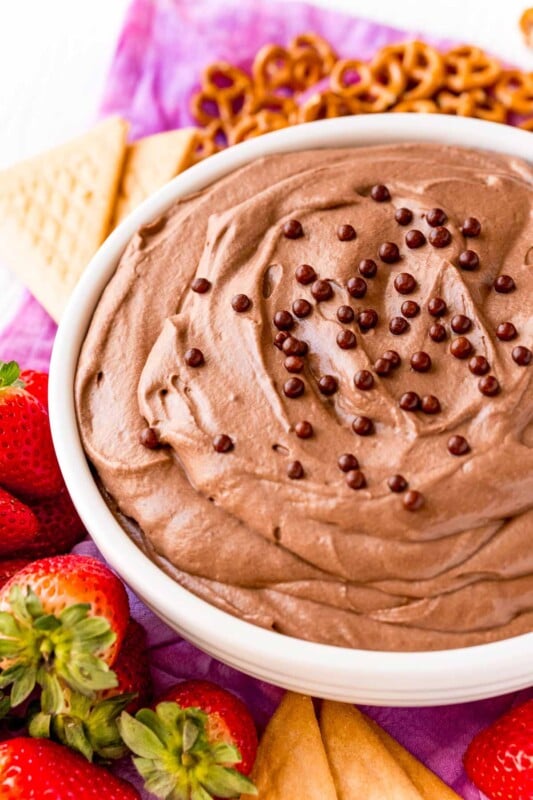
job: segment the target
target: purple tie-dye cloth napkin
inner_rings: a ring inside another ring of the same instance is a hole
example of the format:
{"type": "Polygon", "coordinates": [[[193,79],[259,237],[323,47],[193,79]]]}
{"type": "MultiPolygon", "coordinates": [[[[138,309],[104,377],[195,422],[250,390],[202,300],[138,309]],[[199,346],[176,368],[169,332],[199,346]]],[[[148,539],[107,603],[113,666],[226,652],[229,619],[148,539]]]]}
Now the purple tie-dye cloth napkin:
{"type": "MultiPolygon", "coordinates": [[[[217,58],[248,67],[260,45],[273,41],[285,43],[299,32],[316,31],[331,41],[341,55],[368,59],[379,46],[406,38],[406,32],[306,4],[249,0],[134,0],[128,12],[106,87],[101,110],[102,114],[119,113],[131,120],[133,138],[168,129],[191,124],[188,101],[202,67],[217,58]]],[[[482,796],[467,780],[462,768],[462,754],[473,735],[513,705],[533,695],[531,690],[486,701],[429,709],[367,708],[368,713],[467,800],[479,800],[482,796]]],[[[281,690],[246,676],[212,659],[180,638],[131,595],[132,612],[148,632],[154,681],[157,693],[179,679],[192,677],[209,678],[238,693],[251,709],[260,728],[264,727],[281,696],[281,690]]],[[[26,294],[16,315],[0,335],[0,356],[4,359],[16,358],[27,367],[47,369],[56,327],[35,300],[26,294]]],[[[140,787],[140,782],[129,764],[122,764],[113,768],[140,787]]],[[[76,551],[98,555],[91,541],[79,545],[76,551]]],[[[437,45],[444,46],[448,43],[409,31],[437,45]]]]}

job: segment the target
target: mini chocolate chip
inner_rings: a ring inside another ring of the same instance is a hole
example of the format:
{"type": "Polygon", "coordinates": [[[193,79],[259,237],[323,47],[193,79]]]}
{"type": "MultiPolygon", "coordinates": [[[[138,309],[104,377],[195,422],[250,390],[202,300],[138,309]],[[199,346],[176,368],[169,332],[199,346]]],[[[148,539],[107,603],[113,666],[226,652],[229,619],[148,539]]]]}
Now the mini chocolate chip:
{"type": "Polygon", "coordinates": [[[153,450],[160,448],[161,446],[157,432],[154,428],[150,427],[146,427],[139,435],[139,440],[141,445],[148,449],[153,450]]]}
{"type": "Polygon", "coordinates": [[[346,453],[339,456],[337,463],[340,470],[346,472],[359,469],[359,463],[357,458],[352,454],[346,453]]]}
{"type": "Polygon", "coordinates": [[[280,330],[290,330],[294,325],[294,319],[288,310],[280,310],[275,313],[273,320],[274,326],[280,330]]]}
{"type": "Polygon", "coordinates": [[[191,286],[191,290],[197,293],[202,294],[206,293],[211,287],[211,283],[208,279],[204,278],[196,278],[193,282],[191,286]]]}
{"type": "Polygon", "coordinates": [[[401,364],[401,358],[399,354],[394,350],[388,350],[383,353],[382,358],[388,360],[391,364],[392,368],[394,369],[398,368],[401,364]]]}
{"type": "Polygon", "coordinates": [[[417,283],[415,279],[411,274],[403,272],[397,275],[394,281],[394,285],[397,292],[404,295],[410,294],[416,289],[417,283]]]}
{"type": "Polygon", "coordinates": [[[533,356],[532,351],[528,348],[524,346],[515,346],[512,351],[512,357],[516,364],[520,366],[527,366],[531,363],[533,356]]]}
{"type": "Polygon", "coordinates": [[[347,282],[347,288],[348,292],[352,297],[356,298],[360,298],[364,297],[367,291],[367,286],[366,282],[363,278],[357,277],[351,277],[347,282]]]}
{"type": "Polygon", "coordinates": [[[314,282],[311,288],[311,292],[313,296],[317,302],[323,301],[327,301],[333,297],[333,290],[329,281],[319,279],[314,282]]]}
{"type": "Polygon", "coordinates": [[[426,242],[426,237],[419,229],[413,229],[408,231],[405,237],[405,241],[408,248],[413,249],[417,249],[423,246],[426,242]]]}
{"type": "Polygon", "coordinates": [[[337,235],[340,241],[348,241],[352,240],[356,238],[356,232],[352,225],[348,224],[343,224],[338,227],[337,231],[337,235]]]}
{"type": "Polygon", "coordinates": [[[390,201],[391,197],[388,187],[382,184],[377,184],[379,185],[374,185],[371,189],[370,194],[373,200],[377,202],[385,202],[390,201]]]}
{"type": "Polygon", "coordinates": [[[401,312],[404,316],[408,318],[412,318],[418,315],[420,311],[420,307],[417,302],[411,301],[403,301],[401,308],[401,312]]]}
{"type": "Polygon", "coordinates": [[[358,435],[362,436],[366,436],[371,435],[374,431],[374,425],[371,419],[365,416],[356,416],[352,423],[352,428],[354,432],[358,435]]]}
{"type": "Polygon", "coordinates": [[[374,383],[374,379],[372,373],[367,370],[360,370],[355,374],[354,379],[354,383],[356,387],[360,390],[365,391],[369,390],[373,387],[374,383]]]}
{"type": "Polygon", "coordinates": [[[358,315],[358,321],[359,327],[363,330],[368,330],[377,326],[378,320],[378,316],[377,312],[373,309],[365,309],[360,311],[358,315]]]}
{"type": "Polygon", "coordinates": [[[403,498],[403,505],[406,510],[411,511],[417,511],[423,506],[424,502],[424,498],[422,494],[418,491],[414,490],[408,490],[405,494],[403,498]]]}
{"type": "Polygon", "coordinates": [[[288,333],[284,331],[279,331],[276,335],[274,339],[274,344],[277,348],[281,350],[286,339],[290,337],[288,333]]]}
{"type": "Polygon", "coordinates": [[[350,470],[346,475],[345,479],[346,483],[351,489],[356,490],[363,489],[366,485],[366,480],[365,476],[363,472],[359,470],[350,470]]]}
{"type": "Polygon", "coordinates": [[[441,409],[440,400],[439,402],[438,398],[432,395],[427,395],[422,397],[421,402],[421,409],[423,413],[431,415],[435,414],[440,413],[441,409]]]}
{"type": "Polygon", "coordinates": [[[480,376],[487,374],[490,370],[490,366],[488,360],[484,356],[480,355],[476,355],[471,358],[468,365],[471,373],[475,375],[480,376]]]}
{"type": "Polygon", "coordinates": [[[292,399],[300,397],[304,393],[305,389],[305,384],[301,379],[297,378],[291,378],[284,383],[283,388],[284,393],[287,397],[292,399]]]}
{"type": "Polygon", "coordinates": [[[432,316],[437,317],[441,317],[447,313],[447,304],[442,298],[438,297],[434,297],[429,300],[428,305],[428,311],[432,316]]]}
{"type": "Polygon", "coordinates": [[[411,223],[413,218],[413,214],[411,210],[405,207],[401,207],[396,210],[394,216],[397,223],[403,226],[405,226],[411,223]]]}
{"type": "Polygon", "coordinates": [[[436,227],[430,232],[429,236],[429,240],[431,245],[436,248],[443,248],[447,246],[451,243],[452,237],[450,232],[447,228],[443,227],[436,227]]]}
{"type": "Polygon", "coordinates": [[[496,278],[494,284],[494,288],[496,292],[506,294],[512,292],[516,289],[516,285],[512,277],[508,275],[501,275],[496,278]]]}
{"type": "Polygon", "coordinates": [[[288,336],[285,340],[282,345],[282,349],[285,354],[288,355],[305,356],[308,351],[308,346],[306,342],[300,340],[293,336],[288,336]]]}
{"type": "Polygon", "coordinates": [[[188,366],[193,367],[198,367],[204,364],[204,357],[202,351],[197,348],[192,348],[187,350],[185,354],[185,361],[188,366]]]}
{"type": "Polygon", "coordinates": [[[479,379],[478,386],[481,393],[487,396],[494,396],[498,394],[500,390],[500,385],[498,381],[495,376],[491,375],[487,375],[479,379]]]}
{"type": "Polygon", "coordinates": [[[355,348],[357,343],[355,335],[352,331],[348,330],[342,330],[337,334],[336,341],[338,346],[342,349],[351,349],[355,348]]]}
{"type": "Polygon", "coordinates": [[[399,317],[394,317],[390,320],[389,327],[390,332],[394,335],[400,335],[404,333],[411,327],[405,318],[397,316],[399,317]]]}
{"type": "Polygon", "coordinates": [[[303,236],[303,229],[301,223],[295,219],[291,219],[284,223],[282,230],[285,237],[291,239],[295,239],[299,238],[303,236]]]}
{"type": "Polygon", "coordinates": [[[340,322],[344,324],[348,324],[354,321],[355,316],[355,312],[351,307],[346,305],[341,305],[337,310],[337,317],[340,322]]]}
{"type": "Polygon", "coordinates": [[[478,254],[474,251],[470,250],[466,250],[461,252],[458,258],[458,262],[461,269],[468,271],[476,270],[479,266],[479,258],[478,254]]]}
{"type": "Polygon", "coordinates": [[[472,325],[470,318],[462,314],[454,315],[451,321],[451,326],[452,330],[456,333],[465,333],[469,331],[472,325]]]}
{"type": "Polygon", "coordinates": [[[387,484],[389,488],[392,492],[398,493],[402,493],[408,488],[408,484],[404,477],[400,473],[392,476],[387,479],[387,484]]]}
{"type": "Polygon", "coordinates": [[[399,405],[402,410],[413,412],[418,410],[420,406],[420,399],[419,395],[415,392],[410,391],[405,393],[401,396],[399,401],[399,405]]]}
{"type": "Polygon", "coordinates": [[[296,423],[295,428],[295,432],[298,437],[303,439],[307,439],[311,437],[314,432],[313,427],[311,423],[305,420],[296,423]]]}
{"type": "Polygon", "coordinates": [[[477,237],[481,232],[481,225],[478,219],[474,217],[469,217],[464,220],[460,229],[463,236],[473,238],[477,237]]]}
{"type": "Polygon", "coordinates": [[[304,477],[304,471],[302,463],[296,460],[289,463],[287,469],[287,474],[290,479],[300,479],[304,477]]]}
{"type": "Polygon", "coordinates": [[[215,436],[213,440],[213,447],[216,452],[221,453],[225,453],[233,450],[234,446],[233,442],[231,438],[225,434],[220,434],[215,436]]]}
{"type": "Polygon", "coordinates": [[[324,375],[319,379],[318,384],[319,391],[324,395],[328,396],[332,395],[337,392],[338,388],[338,380],[334,376],[330,375],[324,375]]]}
{"type": "Polygon", "coordinates": [[[295,277],[298,282],[303,285],[307,285],[314,282],[317,278],[317,274],[313,267],[307,264],[301,264],[295,271],[295,277]]]}
{"type": "Polygon", "coordinates": [[[378,253],[379,256],[382,261],[388,264],[392,264],[398,262],[400,259],[400,253],[398,247],[395,243],[389,242],[384,242],[379,246],[378,253]]]}
{"type": "Polygon", "coordinates": [[[496,336],[502,341],[510,341],[517,337],[518,333],[516,328],[513,323],[509,322],[504,322],[499,324],[496,330],[496,336]]]}
{"type": "Polygon", "coordinates": [[[418,372],[426,372],[430,370],[432,364],[430,355],[423,351],[418,351],[413,354],[410,360],[411,368],[418,372]]]}
{"type": "Polygon", "coordinates": [[[374,372],[381,377],[385,377],[389,375],[392,370],[392,362],[385,358],[378,358],[374,365],[374,372]]]}
{"type": "Polygon", "coordinates": [[[469,357],[473,351],[473,347],[470,341],[465,337],[461,336],[453,340],[450,346],[450,351],[453,356],[459,359],[465,359],[469,357]]]}
{"type": "Polygon", "coordinates": [[[302,358],[298,356],[288,356],[284,362],[284,366],[287,371],[291,373],[300,373],[304,368],[304,362],[302,358]]]}
{"type": "Polygon", "coordinates": [[[429,225],[434,228],[444,225],[447,221],[447,216],[443,209],[439,208],[431,208],[426,214],[426,220],[429,225]]]}
{"type": "Polygon", "coordinates": [[[453,435],[448,439],[447,446],[448,450],[452,455],[456,456],[460,456],[464,455],[470,451],[469,445],[467,441],[463,436],[459,435],[453,435]]]}
{"type": "Polygon", "coordinates": [[[232,307],[236,312],[240,313],[244,312],[249,309],[251,305],[251,301],[247,295],[243,294],[236,294],[232,299],[231,303],[232,307]]]}
{"type": "Polygon", "coordinates": [[[312,309],[312,305],[305,299],[301,298],[294,301],[292,305],[292,310],[295,316],[299,318],[305,318],[311,313],[312,309]]]}
{"type": "Polygon", "coordinates": [[[431,339],[436,342],[441,342],[445,340],[447,336],[446,328],[442,324],[438,323],[433,323],[430,327],[428,332],[431,339]]]}
{"type": "Polygon", "coordinates": [[[375,276],[377,272],[377,266],[376,262],[372,259],[367,258],[360,261],[358,268],[361,275],[366,277],[371,278],[375,276]]]}

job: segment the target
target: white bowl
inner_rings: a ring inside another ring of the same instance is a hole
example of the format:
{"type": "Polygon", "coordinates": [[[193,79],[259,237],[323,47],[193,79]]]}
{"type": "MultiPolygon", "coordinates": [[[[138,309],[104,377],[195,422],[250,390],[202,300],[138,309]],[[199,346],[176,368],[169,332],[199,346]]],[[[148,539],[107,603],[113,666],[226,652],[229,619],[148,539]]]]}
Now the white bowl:
{"type": "Polygon", "coordinates": [[[91,474],[80,440],[76,419],[73,388],[79,352],[99,297],[113,274],[127,242],[140,225],[158,216],[178,198],[192,193],[261,155],[305,149],[400,142],[410,140],[469,146],[517,156],[533,162],[533,134],[505,126],[476,120],[435,115],[383,114],[329,120],[289,128],[237,145],[191,168],[150,197],[111,234],[89,264],[66,309],[55,342],[50,373],[50,409],[53,438],[65,480],[81,518],[107,561],[158,616],[199,648],[246,673],[287,688],[325,698],[379,705],[434,705],[479,699],[526,687],[533,681],[533,633],[489,644],[447,651],[396,653],[342,648],[309,642],[268,631],[227,614],[185,590],[141,552],[124,531],[106,505],[91,474]]]}

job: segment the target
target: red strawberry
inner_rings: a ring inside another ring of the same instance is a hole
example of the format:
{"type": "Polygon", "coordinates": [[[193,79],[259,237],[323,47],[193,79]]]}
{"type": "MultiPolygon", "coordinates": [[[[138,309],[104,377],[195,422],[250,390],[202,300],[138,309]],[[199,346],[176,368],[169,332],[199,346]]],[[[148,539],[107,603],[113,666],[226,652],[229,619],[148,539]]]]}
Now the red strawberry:
{"type": "Polygon", "coordinates": [[[38,536],[38,521],[33,511],[6,491],[0,488],[0,557],[7,557],[15,555],[27,550],[38,536]]]}
{"type": "Polygon", "coordinates": [[[533,796],[533,699],[510,711],[486,729],[477,734],[468,747],[464,759],[465,769],[471,781],[492,800],[531,800],[533,796]]]}
{"type": "Polygon", "coordinates": [[[26,545],[23,553],[33,558],[38,558],[67,553],[86,536],[86,531],[65,487],[59,494],[51,498],[45,498],[39,501],[31,502],[30,506],[38,521],[38,531],[34,541],[26,545]]]}
{"type": "Polygon", "coordinates": [[[149,702],[151,694],[151,679],[145,629],[138,623],[131,618],[117,660],[113,665],[113,669],[117,676],[118,684],[115,688],[104,691],[101,695],[103,699],[126,693],[136,693],[136,698],[130,702],[126,709],[129,713],[133,714],[140,708],[149,702]]]}
{"type": "Polygon", "coordinates": [[[141,800],[138,791],[129,783],[113,775],[104,768],[90,764],[79,755],[62,746],[48,740],[21,737],[0,743],[0,800],[42,800],[46,798],[53,800],[120,800],[141,800]]]}
{"type": "Polygon", "coordinates": [[[0,615],[0,689],[12,684],[11,701],[15,707],[29,695],[37,681],[48,692],[47,697],[59,696],[62,683],[84,695],[116,686],[116,677],[109,668],[114,662],[124,638],[129,618],[129,603],[123,584],[104,564],[89,556],[67,555],[43,559],[31,563],[14,575],[0,591],[0,610],[9,613],[0,615]]]}
{"type": "Polygon", "coordinates": [[[253,720],[245,705],[231,693],[207,681],[186,681],[170,689],[156,705],[155,710],[143,709],[133,717],[124,711],[119,722],[119,730],[126,745],[139,757],[133,759],[138,770],[145,780],[145,787],[161,798],[198,796],[205,800],[215,797],[234,798],[242,793],[257,794],[256,789],[246,775],[251,771],[257,751],[257,735],[253,720]]]}
{"type": "Polygon", "coordinates": [[[23,370],[20,375],[20,379],[24,382],[26,391],[30,393],[34,397],[48,410],[48,375],[47,373],[30,370],[23,370]]]}
{"type": "Polygon", "coordinates": [[[5,585],[10,578],[29,563],[28,559],[20,558],[5,560],[0,561],[0,589],[5,585]]]}
{"type": "Polygon", "coordinates": [[[24,388],[24,383],[20,379],[20,371],[16,362],[0,363],[0,484],[9,490],[24,498],[48,497],[58,493],[63,488],[63,482],[53,447],[48,417],[45,407],[24,388]]]}

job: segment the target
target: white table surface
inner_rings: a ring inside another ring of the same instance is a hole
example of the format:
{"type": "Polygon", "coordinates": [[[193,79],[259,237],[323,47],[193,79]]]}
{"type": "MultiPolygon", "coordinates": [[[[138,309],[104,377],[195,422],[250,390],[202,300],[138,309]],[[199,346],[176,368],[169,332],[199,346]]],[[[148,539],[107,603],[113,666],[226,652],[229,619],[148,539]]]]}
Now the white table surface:
{"type": "MultiPolygon", "coordinates": [[[[103,86],[129,0],[0,0],[0,169],[62,141],[86,129],[96,114],[103,86]]],[[[481,45],[511,62],[533,70],[533,51],[529,51],[522,42],[518,26],[519,18],[529,0],[313,0],[320,5],[336,8],[402,28],[422,31],[481,45]]],[[[10,274],[0,266],[0,317],[4,322],[16,308],[20,287],[10,274]]]]}

